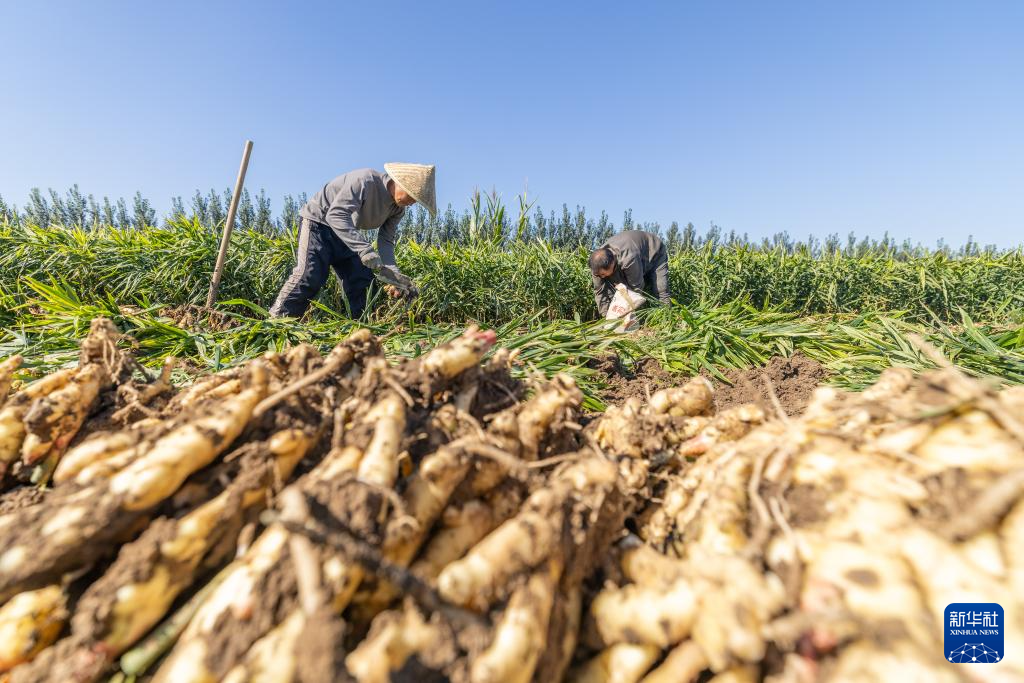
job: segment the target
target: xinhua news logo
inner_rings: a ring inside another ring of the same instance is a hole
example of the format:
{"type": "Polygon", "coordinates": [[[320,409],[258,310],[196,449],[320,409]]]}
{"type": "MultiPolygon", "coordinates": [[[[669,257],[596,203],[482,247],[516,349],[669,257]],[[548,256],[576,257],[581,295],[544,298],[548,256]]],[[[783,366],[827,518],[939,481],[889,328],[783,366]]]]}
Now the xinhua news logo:
{"type": "Polygon", "coordinates": [[[1004,649],[1004,610],[998,603],[952,603],[945,608],[945,654],[947,661],[959,664],[973,664],[996,663],[1002,660],[1005,655],[1004,649]]]}

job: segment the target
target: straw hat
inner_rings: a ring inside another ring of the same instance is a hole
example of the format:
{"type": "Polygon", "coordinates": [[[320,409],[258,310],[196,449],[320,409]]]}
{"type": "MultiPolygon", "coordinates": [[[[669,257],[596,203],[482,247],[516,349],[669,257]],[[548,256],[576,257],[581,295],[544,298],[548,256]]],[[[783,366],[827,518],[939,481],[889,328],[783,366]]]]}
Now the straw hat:
{"type": "Polygon", "coordinates": [[[432,216],[436,216],[435,173],[435,165],[390,162],[384,164],[384,169],[388,174],[400,187],[428,210],[432,216]]]}

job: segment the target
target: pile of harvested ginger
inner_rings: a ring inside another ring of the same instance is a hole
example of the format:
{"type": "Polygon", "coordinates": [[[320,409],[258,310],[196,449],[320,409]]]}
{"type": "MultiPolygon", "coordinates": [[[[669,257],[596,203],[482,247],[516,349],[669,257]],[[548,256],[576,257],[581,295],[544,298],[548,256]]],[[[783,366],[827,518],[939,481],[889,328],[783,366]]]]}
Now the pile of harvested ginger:
{"type": "Polygon", "coordinates": [[[500,347],[494,333],[474,329],[415,358],[391,364],[369,331],[357,331],[325,355],[305,344],[176,387],[169,381],[173,358],[156,377],[138,365],[112,322],[96,319],[75,366],[23,383],[17,356],[0,363],[0,681],[318,682],[322,681],[595,682],[1024,681],[1024,457],[1024,388],[1000,389],[946,366],[920,377],[896,367],[860,395],[820,386],[801,416],[747,405],[717,412],[713,386],[699,377],[588,416],[572,378],[513,380],[514,353],[500,347]],[[1000,603],[1007,659],[984,665],[953,664],[944,650],[944,610],[949,603],[1000,603]]]}

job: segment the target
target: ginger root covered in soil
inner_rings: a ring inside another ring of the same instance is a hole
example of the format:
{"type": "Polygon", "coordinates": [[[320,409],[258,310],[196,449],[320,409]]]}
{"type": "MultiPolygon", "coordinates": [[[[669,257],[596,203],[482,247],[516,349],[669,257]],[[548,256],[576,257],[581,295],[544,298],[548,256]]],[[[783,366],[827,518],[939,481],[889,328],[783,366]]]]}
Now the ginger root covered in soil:
{"type": "MultiPolygon", "coordinates": [[[[766,681],[980,680],[975,670],[951,668],[942,653],[942,607],[955,596],[1005,605],[1007,648],[1024,647],[1024,390],[996,388],[946,367],[922,376],[893,369],[861,395],[820,387],[803,415],[781,418],[748,404],[716,413],[713,387],[701,377],[613,407],[581,428],[582,394],[569,376],[523,386],[510,376],[511,355],[493,333],[474,328],[415,359],[389,363],[369,331],[360,330],[326,354],[304,344],[203,378],[178,391],[163,377],[144,382],[109,322],[96,322],[77,367],[55,372],[7,394],[20,359],[0,362],[0,460],[11,485],[19,468],[50,462],[55,486],[37,503],[0,516],[0,667],[12,681],[102,681],[123,667],[140,681],[450,680],[459,683],[551,681],[766,681]]],[[[985,668],[985,681],[1022,680],[1024,667],[1011,657],[985,668]]]]}
{"type": "MultiPolygon", "coordinates": [[[[40,469],[31,476],[33,483],[45,484],[67,448],[87,419],[96,409],[103,394],[111,394],[131,377],[134,360],[117,346],[121,336],[114,325],[104,318],[92,320],[89,335],[83,340],[78,366],[55,372],[30,384],[0,404],[0,475],[6,474],[19,459],[25,469],[40,464],[40,469]]],[[[0,365],[0,393],[6,398],[12,373],[21,362],[16,356],[0,365]]]]}

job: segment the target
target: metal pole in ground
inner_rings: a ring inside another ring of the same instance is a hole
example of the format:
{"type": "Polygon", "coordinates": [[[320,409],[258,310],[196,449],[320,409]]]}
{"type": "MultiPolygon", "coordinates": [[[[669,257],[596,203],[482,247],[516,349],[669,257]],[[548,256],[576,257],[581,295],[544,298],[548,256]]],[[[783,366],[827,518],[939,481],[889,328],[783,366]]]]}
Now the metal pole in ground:
{"type": "Polygon", "coordinates": [[[249,160],[253,145],[252,140],[246,140],[242,158],[236,182],[229,208],[218,255],[211,282],[206,305],[207,309],[211,309],[215,303],[223,271],[226,255],[243,186],[249,160]]]}

